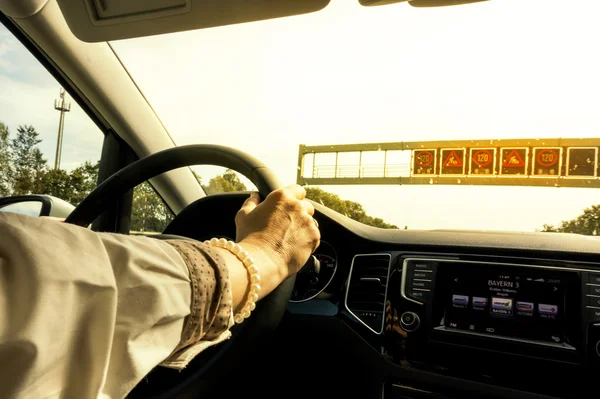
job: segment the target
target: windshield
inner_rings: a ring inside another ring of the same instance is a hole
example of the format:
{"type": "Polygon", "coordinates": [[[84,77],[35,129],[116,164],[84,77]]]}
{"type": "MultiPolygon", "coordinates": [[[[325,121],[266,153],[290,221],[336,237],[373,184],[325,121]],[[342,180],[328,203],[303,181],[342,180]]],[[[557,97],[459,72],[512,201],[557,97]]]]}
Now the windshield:
{"type": "MultiPolygon", "coordinates": [[[[299,146],[410,142],[445,141],[447,148],[467,148],[460,156],[466,164],[475,155],[464,140],[489,141],[491,148],[504,139],[567,139],[600,137],[600,60],[595,51],[600,30],[595,17],[600,8],[595,1],[566,2],[562,0],[513,0],[493,1],[453,7],[414,8],[405,3],[369,8],[361,7],[357,1],[335,0],[322,11],[306,15],[111,43],[177,144],[212,143],[240,148],[267,163],[287,185],[297,181],[299,146]]],[[[322,190],[359,204],[370,217],[382,219],[390,227],[405,229],[465,229],[537,231],[578,217],[584,209],[600,203],[600,189],[549,184],[516,186],[461,183],[460,176],[454,184],[440,184],[433,178],[419,184],[366,184],[350,179],[347,184],[319,185],[322,190]]],[[[360,153],[338,153],[336,162],[327,154],[316,154],[314,167],[357,164],[360,153]]],[[[541,140],[513,159],[515,166],[542,156],[540,148],[556,146],[541,140]]],[[[595,172],[578,183],[596,181],[597,151],[584,156],[595,172]]],[[[496,179],[509,154],[497,151],[498,168],[488,171],[496,179]]],[[[436,144],[435,166],[452,154],[436,144]]],[[[400,158],[392,165],[412,169],[414,152],[407,159],[400,158]]],[[[204,183],[218,173],[210,169],[198,169],[204,183]]],[[[555,152],[565,169],[567,152],[555,152]]],[[[307,157],[301,175],[314,174],[315,168],[307,173],[307,157]]],[[[437,169],[423,174],[440,174],[437,169]]],[[[369,166],[382,161],[370,160],[369,166]]]]}

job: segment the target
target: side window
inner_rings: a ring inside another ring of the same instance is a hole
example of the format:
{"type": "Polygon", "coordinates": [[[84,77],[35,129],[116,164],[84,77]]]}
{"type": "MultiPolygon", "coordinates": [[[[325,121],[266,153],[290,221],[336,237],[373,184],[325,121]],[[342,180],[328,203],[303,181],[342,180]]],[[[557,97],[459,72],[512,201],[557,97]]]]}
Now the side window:
{"type": "Polygon", "coordinates": [[[161,233],[172,220],[174,216],[170,209],[167,207],[162,199],[148,182],[144,182],[134,189],[131,220],[131,234],[136,234],[161,233]]]}
{"type": "Polygon", "coordinates": [[[103,138],[102,132],[78,105],[68,97],[60,85],[14,36],[4,26],[0,26],[0,197],[30,194],[45,194],[54,196],[76,205],[95,187],[103,138]]]}
{"type": "MultiPolygon", "coordinates": [[[[99,161],[103,140],[103,133],[78,105],[73,101],[52,76],[6,28],[0,24],[0,197],[34,194],[45,194],[60,198],[75,206],[94,189],[97,183],[99,161]]],[[[132,233],[141,232],[145,233],[162,232],[173,218],[172,213],[149,183],[143,183],[134,189],[131,226],[132,233]]]]}

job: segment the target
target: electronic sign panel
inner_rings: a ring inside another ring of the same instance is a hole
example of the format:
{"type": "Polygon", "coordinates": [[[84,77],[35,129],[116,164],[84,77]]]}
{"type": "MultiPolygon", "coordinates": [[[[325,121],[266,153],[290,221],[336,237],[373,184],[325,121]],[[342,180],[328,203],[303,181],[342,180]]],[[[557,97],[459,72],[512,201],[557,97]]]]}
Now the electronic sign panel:
{"type": "Polygon", "coordinates": [[[464,175],[465,173],[466,160],[465,159],[466,150],[463,148],[450,148],[446,149],[441,149],[440,154],[440,175],[464,175]]]}
{"type": "Polygon", "coordinates": [[[437,171],[436,168],[437,149],[426,149],[424,150],[413,150],[413,166],[412,170],[413,175],[435,175],[437,171]]]}
{"type": "Polygon", "coordinates": [[[567,150],[567,165],[566,176],[571,177],[596,177],[597,173],[598,149],[597,147],[569,147],[567,150]]]}
{"type": "Polygon", "coordinates": [[[494,175],[496,170],[496,148],[470,148],[470,161],[469,174],[476,176],[485,176],[494,175]]]}
{"type": "Polygon", "coordinates": [[[522,148],[500,148],[500,158],[501,162],[499,170],[500,170],[500,175],[509,176],[516,176],[527,177],[527,171],[529,148],[520,147],[522,148]]]}
{"type": "Polygon", "coordinates": [[[536,177],[559,176],[561,172],[562,162],[562,147],[538,147],[533,149],[532,166],[531,175],[536,177]]]}

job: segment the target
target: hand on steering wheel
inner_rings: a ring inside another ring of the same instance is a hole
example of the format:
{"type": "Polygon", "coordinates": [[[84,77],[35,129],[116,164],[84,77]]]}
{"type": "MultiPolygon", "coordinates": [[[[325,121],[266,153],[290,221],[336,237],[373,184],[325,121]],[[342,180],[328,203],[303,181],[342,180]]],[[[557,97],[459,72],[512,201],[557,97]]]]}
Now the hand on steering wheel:
{"type": "Polygon", "coordinates": [[[306,192],[300,185],[293,185],[282,189],[276,190],[269,194],[261,204],[258,193],[253,193],[245,202],[236,216],[236,240],[244,247],[251,245],[258,248],[273,260],[278,267],[283,279],[295,274],[304,265],[320,243],[320,233],[313,217],[314,207],[306,198],[306,192]]]}

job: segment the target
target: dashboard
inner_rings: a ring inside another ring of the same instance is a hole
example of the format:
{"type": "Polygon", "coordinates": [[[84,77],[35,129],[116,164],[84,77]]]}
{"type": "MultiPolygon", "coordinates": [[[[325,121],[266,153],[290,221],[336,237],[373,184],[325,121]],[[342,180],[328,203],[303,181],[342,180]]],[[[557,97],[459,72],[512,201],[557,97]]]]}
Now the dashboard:
{"type": "MultiPolygon", "coordinates": [[[[281,337],[276,346],[273,375],[280,372],[282,381],[291,375],[301,375],[305,383],[293,386],[298,397],[433,398],[587,398],[600,396],[597,378],[600,373],[600,238],[554,233],[521,233],[474,231],[434,231],[384,230],[363,225],[315,203],[322,237],[321,245],[298,274],[286,316],[279,329],[281,337]]],[[[207,235],[220,231],[223,236],[233,237],[235,224],[223,222],[225,214],[237,211],[245,196],[238,194],[202,198],[196,210],[182,216],[178,230],[183,232],[194,212],[202,213],[207,235]],[[213,219],[205,215],[220,215],[213,219]]]]}
{"type": "Polygon", "coordinates": [[[381,368],[382,382],[381,398],[470,397],[475,389],[484,397],[525,397],[572,398],[597,397],[598,388],[594,377],[600,374],[600,238],[550,233],[504,233],[457,231],[384,231],[363,226],[320,207],[318,218],[324,240],[339,254],[336,276],[321,294],[306,302],[290,304],[289,310],[296,315],[342,319],[383,361],[381,368]]]}

